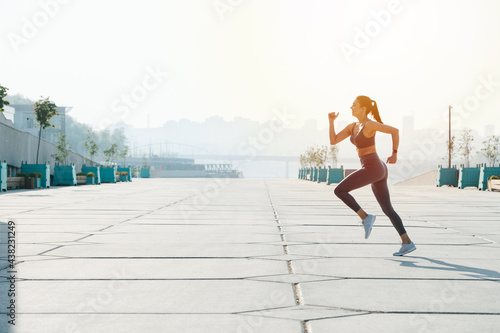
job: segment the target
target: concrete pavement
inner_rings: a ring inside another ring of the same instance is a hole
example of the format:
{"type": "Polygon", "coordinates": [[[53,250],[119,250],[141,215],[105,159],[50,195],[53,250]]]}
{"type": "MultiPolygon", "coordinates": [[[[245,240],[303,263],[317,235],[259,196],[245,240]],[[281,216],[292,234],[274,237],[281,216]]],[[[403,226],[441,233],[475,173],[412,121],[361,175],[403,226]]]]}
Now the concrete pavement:
{"type": "Polygon", "coordinates": [[[500,194],[467,189],[395,186],[391,188],[392,200],[418,250],[404,257],[391,256],[399,249],[399,237],[387,218],[382,213],[368,187],[352,192],[364,209],[378,216],[372,234],[367,241],[357,216],[332,194],[335,187],[297,180],[225,179],[134,179],[132,183],[104,184],[97,186],[59,187],[43,190],[19,190],[0,194],[1,262],[3,269],[0,273],[1,332],[190,332],[446,332],[496,332],[500,326],[500,194]],[[9,288],[6,246],[9,220],[15,221],[17,241],[16,326],[8,325],[9,288]]]}

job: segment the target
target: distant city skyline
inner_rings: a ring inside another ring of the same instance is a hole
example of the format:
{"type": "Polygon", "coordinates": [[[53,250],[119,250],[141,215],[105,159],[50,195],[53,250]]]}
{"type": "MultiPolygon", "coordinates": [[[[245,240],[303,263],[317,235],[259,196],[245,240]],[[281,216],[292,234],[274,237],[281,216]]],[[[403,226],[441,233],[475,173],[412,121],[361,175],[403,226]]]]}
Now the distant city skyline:
{"type": "Polygon", "coordinates": [[[137,2],[132,0],[88,1],[16,1],[0,0],[0,47],[2,58],[0,84],[9,88],[9,94],[21,93],[30,98],[49,97],[59,105],[72,106],[71,117],[99,129],[120,121],[139,127],[156,126],[170,120],[185,118],[200,122],[217,115],[228,121],[242,116],[263,123],[274,118],[273,110],[286,108],[295,118],[286,127],[299,127],[305,120],[315,119],[320,129],[327,126],[326,115],[333,111],[340,112],[339,121],[353,121],[349,108],[354,98],[362,93],[377,101],[384,121],[401,127],[401,116],[415,114],[415,128],[447,127],[447,107],[452,104],[456,130],[466,126],[480,131],[487,124],[500,122],[500,70],[497,64],[500,57],[500,22],[497,18],[500,2],[492,0],[395,1],[391,0],[361,0],[354,2],[320,0],[312,2],[303,0],[278,1],[273,0],[231,1],[225,11],[215,6],[213,1],[183,0],[137,2]]]}

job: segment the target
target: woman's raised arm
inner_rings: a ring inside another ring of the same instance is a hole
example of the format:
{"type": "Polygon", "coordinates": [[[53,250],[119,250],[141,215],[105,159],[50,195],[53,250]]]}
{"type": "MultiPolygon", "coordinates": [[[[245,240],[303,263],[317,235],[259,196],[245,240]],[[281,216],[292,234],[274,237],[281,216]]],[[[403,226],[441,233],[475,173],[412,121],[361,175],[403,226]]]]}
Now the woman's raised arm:
{"type": "Polygon", "coordinates": [[[333,112],[328,114],[329,118],[329,129],[330,143],[331,145],[335,145],[340,142],[342,141],[351,135],[352,125],[351,127],[352,124],[346,126],[342,131],[337,134],[335,133],[334,124],[334,120],[338,117],[339,113],[335,113],[333,112]]]}

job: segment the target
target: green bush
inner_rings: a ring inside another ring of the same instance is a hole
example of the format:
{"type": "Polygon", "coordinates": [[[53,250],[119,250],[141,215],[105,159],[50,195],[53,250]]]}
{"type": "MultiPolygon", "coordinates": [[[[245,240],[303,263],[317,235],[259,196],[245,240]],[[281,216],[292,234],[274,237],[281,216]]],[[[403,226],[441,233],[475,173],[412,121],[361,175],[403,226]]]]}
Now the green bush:
{"type": "Polygon", "coordinates": [[[42,178],[43,176],[43,174],[42,173],[34,172],[30,172],[29,175],[30,178],[42,178]]]}
{"type": "Polygon", "coordinates": [[[17,177],[21,177],[28,178],[28,175],[25,173],[19,173],[15,176],[17,177]]]}
{"type": "Polygon", "coordinates": [[[128,172],[121,172],[121,176],[128,176],[128,172]]]}
{"type": "Polygon", "coordinates": [[[91,178],[96,176],[95,175],[93,172],[88,172],[87,175],[87,177],[91,178]]]}
{"type": "Polygon", "coordinates": [[[496,176],[494,175],[490,177],[489,180],[496,180],[500,179],[500,176],[496,176]]]}
{"type": "Polygon", "coordinates": [[[84,172],[80,172],[75,175],[77,176],[84,176],[88,175],[84,172]]]}

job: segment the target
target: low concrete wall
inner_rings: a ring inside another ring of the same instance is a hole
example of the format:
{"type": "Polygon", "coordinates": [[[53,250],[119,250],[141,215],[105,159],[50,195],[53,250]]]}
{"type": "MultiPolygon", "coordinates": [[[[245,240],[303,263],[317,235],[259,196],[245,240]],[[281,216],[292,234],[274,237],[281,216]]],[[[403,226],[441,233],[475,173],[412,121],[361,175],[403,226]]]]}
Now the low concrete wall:
{"type": "MultiPolygon", "coordinates": [[[[3,161],[5,160],[9,166],[20,168],[22,161],[27,161],[27,163],[32,164],[36,163],[36,158],[38,142],[38,137],[26,132],[21,131],[8,125],[8,122],[0,121],[0,160],[3,161]]],[[[41,138],[38,162],[40,163],[49,162],[51,166],[51,175],[54,171],[55,159],[51,155],[55,154],[57,150],[55,145],[41,138]]],[[[77,172],[81,171],[81,167],[85,160],[83,156],[75,153],[70,153],[67,158],[68,163],[74,163],[77,172]]],[[[1,119],[4,116],[0,114],[1,119]]]]}
{"type": "Polygon", "coordinates": [[[204,170],[150,170],[150,178],[205,178],[206,176],[206,171],[204,170]]]}
{"type": "Polygon", "coordinates": [[[433,170],[423,174],[400,182],[395,184],[397,186],[436,186],[437,172],[437,170],[433,170]]]}

